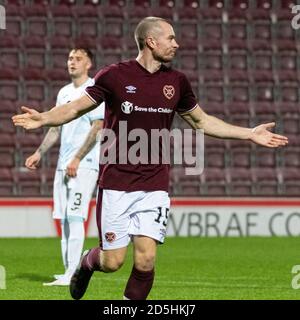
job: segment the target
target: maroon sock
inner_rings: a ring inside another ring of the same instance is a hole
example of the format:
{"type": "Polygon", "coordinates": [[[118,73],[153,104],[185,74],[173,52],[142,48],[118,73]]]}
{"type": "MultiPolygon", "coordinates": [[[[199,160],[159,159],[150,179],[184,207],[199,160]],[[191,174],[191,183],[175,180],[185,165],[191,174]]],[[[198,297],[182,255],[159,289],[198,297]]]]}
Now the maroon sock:
{"type": "Polygon", "coordinates": [[[92,248],[89,252],[84,258],[82,262],[82,265],[83,269],[87,269],[91,271],[101,271],[100,260],[100,251],[101,251],[100,247],[95,247],[97,248],[92,248]]]}
{"type": "Polygon", "coordinates": [[[133,267],[132,270],[131,274],[127,283],[124,293],[124,297],[130,300],[146,300],[147,297],[152,287],[152,286],[154,279],[154,268],[150,271],[140,271],[133,267]]]}

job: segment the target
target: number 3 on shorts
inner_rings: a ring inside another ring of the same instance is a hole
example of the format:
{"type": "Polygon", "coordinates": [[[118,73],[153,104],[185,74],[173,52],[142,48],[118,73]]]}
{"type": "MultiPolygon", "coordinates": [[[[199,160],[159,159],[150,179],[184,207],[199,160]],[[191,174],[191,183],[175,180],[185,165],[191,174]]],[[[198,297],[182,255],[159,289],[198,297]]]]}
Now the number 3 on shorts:
{"type": "Polygon", "coordinates": [[[167,222],[168,218],[169,208],[166,208],[158,207],[157,217],[154,221],[158,223],[162,223],[165,228],[167,226],[167,222]]]}

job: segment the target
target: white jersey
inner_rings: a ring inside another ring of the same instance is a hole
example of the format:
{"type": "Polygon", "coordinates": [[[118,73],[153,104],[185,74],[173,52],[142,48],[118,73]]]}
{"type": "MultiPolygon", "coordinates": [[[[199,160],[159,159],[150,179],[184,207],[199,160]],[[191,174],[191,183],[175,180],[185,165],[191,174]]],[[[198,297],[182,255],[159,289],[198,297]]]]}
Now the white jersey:
{"type": "MultiPolygon", "coordinates": [[[[60,147],[57,168],[59,170],[65,170],[67,166],[74,157],[86,139],[91,128],[92,121],[104,119],[104,103],[101,103],[97,108],[66,124],[61,127],[60,147]]],[[[95,81],[91,78],[87,78],[89,79],[79,87],[74,87],[73,82],[63,87],[59,92],[57,97],[56,106],[62,105],[74,100],[82,96],[86,87],[93,86],[95,81]]],[[[85,168],[99,170],[100,142],[99,140],[96,144],[80,162],[79,168],[85,168]]]]}

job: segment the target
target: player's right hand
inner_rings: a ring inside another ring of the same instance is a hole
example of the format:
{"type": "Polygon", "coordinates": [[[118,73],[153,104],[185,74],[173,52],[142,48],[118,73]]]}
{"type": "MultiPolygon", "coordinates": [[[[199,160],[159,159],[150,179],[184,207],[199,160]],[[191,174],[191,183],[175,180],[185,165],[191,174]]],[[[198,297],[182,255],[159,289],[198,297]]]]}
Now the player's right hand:
{"type": "Polygon", "coordinates": [[[37,165],[38,165],[41,159],[41,156],[40,152],[36,151],[35,153],[27,158],[25,162],[25,166],[29,169],[33,170],[37,169],[37,165]]]}
{"type": "Polygon", "coordinates": [[[42,115],[37,111],[33,109],[28,108],[24,106],[20,107],[24,113],[22,114],[16,115],[12,117],[12,120],[15,126],[19,126],[25,128],[26,130],[35,129],[40,127],[43,125],[42,120],[42,115]]]}

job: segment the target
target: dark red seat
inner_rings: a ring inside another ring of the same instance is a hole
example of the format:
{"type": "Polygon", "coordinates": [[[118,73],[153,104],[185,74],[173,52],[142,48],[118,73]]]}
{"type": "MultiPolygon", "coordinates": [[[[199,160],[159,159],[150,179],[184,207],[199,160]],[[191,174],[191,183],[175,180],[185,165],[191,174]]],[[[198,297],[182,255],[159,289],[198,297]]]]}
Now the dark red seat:
{"type": "Polygon", "coordinates": [[[253,191],[253,188],[251,172],[249,169],[239,168],[234,167],[236,168],[229,168],[226,170],[228,178],[228,186],[230,191],[230,195],[237,196],[251,196],[253,191]]]}
{"type": "Polygon", "coordinates": [[[14,180],[14,177],[12,172],[11,169],[7,168],[1,168],[0,166],[0,197],[9,197],[17,195],[16,184],[14,180]]]}

